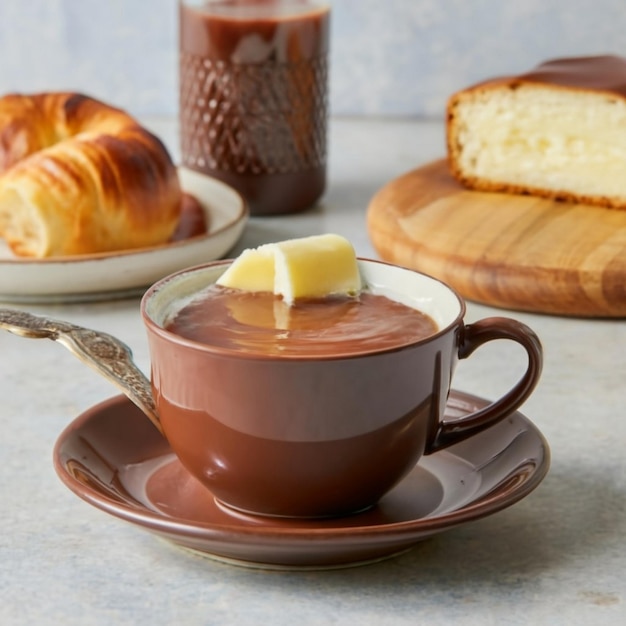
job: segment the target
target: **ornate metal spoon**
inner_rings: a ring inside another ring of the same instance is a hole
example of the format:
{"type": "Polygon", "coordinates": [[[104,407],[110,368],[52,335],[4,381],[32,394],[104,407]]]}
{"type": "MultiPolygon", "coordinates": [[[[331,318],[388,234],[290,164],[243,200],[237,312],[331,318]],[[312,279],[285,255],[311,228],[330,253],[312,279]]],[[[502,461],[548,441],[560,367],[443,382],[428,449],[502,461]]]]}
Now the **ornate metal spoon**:
{"type": "Polygon", "coordinates": [[[106,333],[85,328],[66,322],[34,315],[20,310],[0,308],[0,327],[17,335],[30,338],[47,338],[59,342],[83,362],[93,368],[116,386],[135,404],[143,411],[162,434],[162,428],[153,399],[150,381],[133,362],[131,349],[118,339],[106,333]]]}

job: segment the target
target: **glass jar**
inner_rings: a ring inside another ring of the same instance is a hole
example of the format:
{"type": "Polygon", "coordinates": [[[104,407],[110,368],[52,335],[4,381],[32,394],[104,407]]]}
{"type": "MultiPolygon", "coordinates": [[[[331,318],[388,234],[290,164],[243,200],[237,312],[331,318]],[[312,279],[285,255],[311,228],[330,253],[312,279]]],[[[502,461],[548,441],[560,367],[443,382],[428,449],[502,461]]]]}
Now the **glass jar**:
{"type": "Polygon", "coordinates": [[[179,0],[180,35],[180,124],[182,165],[217,178],[236,188],[247,199],[252,215],[267,215],[299,212],[313,205],[323,193],[326,181],[328,86],[328,64],[330,13],[329,4],[308,0],[179,0]]]}

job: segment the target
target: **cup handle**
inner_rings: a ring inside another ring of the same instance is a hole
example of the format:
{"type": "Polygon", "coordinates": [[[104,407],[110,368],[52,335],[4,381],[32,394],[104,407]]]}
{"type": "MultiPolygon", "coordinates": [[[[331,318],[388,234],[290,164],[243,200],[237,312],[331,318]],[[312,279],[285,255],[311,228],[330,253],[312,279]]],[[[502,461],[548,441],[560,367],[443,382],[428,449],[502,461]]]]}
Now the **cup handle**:
{"type": "Polygon", "coordinates": [[[528,366],[523,376],[504,396],[485,407],[466,416],[456,419],[439,421],[426,446],[426,454],[440,450],[468,438],[493,425],[511,414],[529,397],[539,380],[543,364],[543,353],[540,341],[534,331],[524,324],[513,319],[501,317],[489,317],[463,327],[458,350],[459,359],[466,359],[479,347],[490,341],[498,339],[508,339],[517,342],[526,350],[528,358],[528,366]]]}

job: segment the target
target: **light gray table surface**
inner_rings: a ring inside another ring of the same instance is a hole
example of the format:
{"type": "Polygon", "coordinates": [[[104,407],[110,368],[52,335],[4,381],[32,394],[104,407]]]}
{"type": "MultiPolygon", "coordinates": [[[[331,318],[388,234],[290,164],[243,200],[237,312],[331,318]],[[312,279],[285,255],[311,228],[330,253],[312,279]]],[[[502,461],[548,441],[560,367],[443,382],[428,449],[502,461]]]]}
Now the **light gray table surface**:
{"type": "MultiPolygon", "coordinates": [[[[0,561],[0,625],[248,624],[544,624],[626,624],[626,392],[626,324],[621,320],[586,320],[504,311],[469,303],[467,318],[469,322],[493,314],[512,316],[525,322],[538,332],[545,349],[545,368],[539,387],[521,410],[549,440],[552,454],[551,472],[537,490],[510,508],[429,539],[405,554],[373,565],[336,571],[272,572],[242,568],[192,556],[140,529],[89,506],[64,487],[52,467],[52,450],[59,433],[78,414],[117,391],[57,344],[20,338],[0,332],[0,488],[1,508],[0,561]]],[[[233,253],[264,242],[320,232],[336,232],[350,237],[360,256],[375,256],[366,231],[365,210],[374,192],[393,178],[445,153],[443,126],[438,122],[334,119],[331,124],[329,188],[320,206],[304,214],[277,218],[252,218],[233,253]]],[[[114,334],[132,347],[139,366],[148,372],[147,342],[139,315],[138,298],[87,304],[21,305],[34,313],[50,315],[114,334]]],[[[510,372],[502,372],[509,353],[495,344],[459,366],[453,387],[488,398],[496,397],[511,383],[510,372]]],[[[160,135],[177,157],[176,126],[172,120],[149,119],[144,122],[160,135]]]]}

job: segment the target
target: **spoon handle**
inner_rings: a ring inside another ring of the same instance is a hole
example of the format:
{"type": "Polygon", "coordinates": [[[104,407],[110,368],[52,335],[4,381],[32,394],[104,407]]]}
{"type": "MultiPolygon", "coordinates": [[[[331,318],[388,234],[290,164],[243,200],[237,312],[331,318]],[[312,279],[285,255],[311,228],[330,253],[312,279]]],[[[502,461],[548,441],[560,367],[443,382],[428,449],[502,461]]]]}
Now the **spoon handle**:
{"type": "Polygon", "coordinates": [[[162,428],[154,403],[150,381],[136,365],[133,361],[131,349],[118,339],[106,333],[85,328],[66,322],[34,315],[20,310],[0,308],[0,327],[19,336],[34,338],[47,338],[59,342],[80,360],[90,366],[119,388],[129,399],[141,409],[161,433],[162,428]]]}

